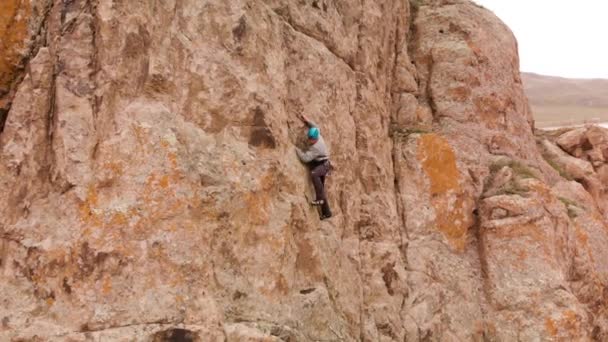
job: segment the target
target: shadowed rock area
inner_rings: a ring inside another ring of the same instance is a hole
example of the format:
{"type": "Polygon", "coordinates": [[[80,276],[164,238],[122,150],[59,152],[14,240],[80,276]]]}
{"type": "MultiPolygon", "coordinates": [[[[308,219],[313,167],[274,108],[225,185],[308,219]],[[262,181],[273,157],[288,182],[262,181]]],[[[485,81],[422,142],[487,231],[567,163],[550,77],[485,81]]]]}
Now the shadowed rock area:
{"type": "Polygon", "coordinates": [[[469,341],[606,340],[608,335],[605,295],[608,282],[608,241],[606,196],[608,132],[598,128],[537,134],[522,87],[516,41],[510,30],[490,12],[466,0],[347,0],[181,1],[50,0],[5,2],[0,19],[0,42],[5,51],[0,67],[4,127],[0,135],[0,341],[469,341]],[[293,147],[301,144],[305,131],[299,112],[319,123],[337,168],[328,179],[328,193],[335,217],[322,222],[306,200],[312,192],[307,169],[299,162],[293,147]],[[5,12],[20,23],[6,30],[5,12]]]}

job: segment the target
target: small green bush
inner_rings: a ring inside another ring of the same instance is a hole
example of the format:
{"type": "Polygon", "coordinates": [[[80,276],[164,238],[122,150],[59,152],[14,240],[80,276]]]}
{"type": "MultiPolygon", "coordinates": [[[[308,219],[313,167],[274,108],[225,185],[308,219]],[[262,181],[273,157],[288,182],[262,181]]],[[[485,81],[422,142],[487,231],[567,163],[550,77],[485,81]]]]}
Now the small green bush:
{"type": "Polygon", "coordinates": [[[573,205],[571,206],[579,207],[580,209],[580,205],[574,201],[567,198],[562,197],[558,197],[559,200],[566,206],[573,205]]]}
{"type": "Polygon", "coordinates": [[[564,170],[558,163],[551,159],[551,158],[548,154],[544,153],[542,155],[545,160],[554,170],[558,172],[561,177],[567,179],[565,180],[572,181],[573,177],[564,170]]]}
{"type": "Polygon", "coordinates": [[[426,129],[415,127],[410,127],[406,128],[402,127],[397,127],[396,125],[392,125],[390,129],[390,136],[393,138],[406,138],[410,135],[415,134],[425,134],[430,133],[430,131],[426,129]]]}
{"type": "Polygon", "coordinates": [[[516,182],[512,180],[506,184],[501,188],[499,190],[496,195],[518,195],[524,197],[530,190],[529,188],[522,186],[516,182]]]}
{"type": "Polygon", "coordinates": [[[416,10],[417,9],[423,4],[424,0],[410,0],[410,4],[412,8],[416,10]]]}
{"type": "Polygon", "coordinates": [[[573,219],[577,217],[578,215],[575,209],[575,208],[584,209],[580,204],[574,201],[567,198],[562,197],[558,197],[558,198],[564,205],[567,209],[568,216],[573,219]]]}
{"type": "Polygon", "coordinates": [[[495,174],[499,171],[506,166],[510,167],[513,171],[515,176],[522,179],[530,179],[528,178],[538,179],[537,175],[532,169],[525,165],[517,161],[509,159],[510,160],[502,160],[492,164],[490,167],[490,171],[493,176],[495,174]]]}

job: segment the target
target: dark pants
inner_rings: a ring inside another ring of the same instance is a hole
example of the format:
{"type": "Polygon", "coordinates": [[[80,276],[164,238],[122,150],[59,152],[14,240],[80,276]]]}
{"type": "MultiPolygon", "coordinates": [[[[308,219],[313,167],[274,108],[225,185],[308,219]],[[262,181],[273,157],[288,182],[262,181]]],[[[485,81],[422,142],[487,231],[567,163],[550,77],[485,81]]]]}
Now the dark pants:
{"type": "Polygon", "coordinates": [[[314,161],[310,163],[311,176],[313,184],[315,190],[316,200],[323,200],[323,204],[321,205],[321,209],[322,215],[328,217],[332,215],[328,202],[325,190],[325,180],[326,176],[330,170],[330,165],[329,161],[317,162],[314,161]]]}

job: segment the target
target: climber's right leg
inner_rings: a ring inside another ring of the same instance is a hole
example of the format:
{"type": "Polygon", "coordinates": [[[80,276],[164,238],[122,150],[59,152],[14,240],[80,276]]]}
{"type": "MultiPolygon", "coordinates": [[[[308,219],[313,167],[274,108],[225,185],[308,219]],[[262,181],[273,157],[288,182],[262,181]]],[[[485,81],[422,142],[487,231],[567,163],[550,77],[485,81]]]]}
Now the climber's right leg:
{"type": "Polygon", "coordinates": [[[315,199],[312,204],[318,205],[322,205],[326,200],[326,196],[323,179],[328,171],[326,166],[326,162],[316,166],[312,168],[311,172],[311,176],[313,184],[315,191],[315,199]]]}
{"type": "Polygon", "coordinates": [[[331,217],[332,215],[328,202],[325,189],[325,178],[329,170],[329,166],[327,162],[325,162],[313,168],[311,172],[312,181],[315,189],[316,199],[313,204],[321,206],[321,214],[320,218],[323,220],[331,217]]]}
{"type": "Polygon", "coordinates": [[[329,206],[328,200],[326,199],[321,206],[321,217],[320,215],[321,220],[327,219],[333,216],[329,206]]]}

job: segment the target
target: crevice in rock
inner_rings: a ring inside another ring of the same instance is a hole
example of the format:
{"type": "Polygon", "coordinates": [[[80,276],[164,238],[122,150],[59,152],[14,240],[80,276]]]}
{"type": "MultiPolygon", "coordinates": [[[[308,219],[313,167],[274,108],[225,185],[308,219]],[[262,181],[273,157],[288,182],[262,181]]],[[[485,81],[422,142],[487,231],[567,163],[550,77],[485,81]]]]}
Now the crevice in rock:
{"type": "Polygon", "coordinates": [[[315,288],[306,288],[308,289],[303,289],[299,291],[301,295],[302,294],[309,294],[315,291],[317,289],[315,288]]]}
{"type": "Polygon", "coordinates": [[[178,328],[174,328],[155,333],[152,340],[154,342],[192,342],[200,340],[199,335],[189,330],[185,329],[178,328]]]}
{"type": "MultiPolygon", "coordinates": [[[[92,88],[96,90],[99,85],[98,78],[101,71],[101,63],[99,53],[99,44],[101,41],[100,32],[101,20],[97,11],[99,0],[88,0],[87,6],[92,18],[91,23],[92,39],[91,43],[92,53],[90,81],[92,84],[92,88]]],[[[91,158],[93,160],[95,160],[102,137],[101,136],[101,120],[99,114],[102,98],[93,91],[90,99],[93,118],[93,122],[96,141],[91,158]]]]}
{"type": "Polygon", "coordinates": [[[433,122],[438,122],[437,111],[437,107],[432,94],[431,82],[433,75],[433,49],[429,52],[428,59],[428,63],[426,63],[427,73],[426,82],[423,90],[421,89],[422,81],[420,74],[421,65],[416,59],[416,52],[419,44],[417,35],[416,20],[421,6],[424,6],[421,1],[416,1],[412,0],[410,4],[410,15],[409,26],[407,36],[408,37],[407,48],[408,54],[412,62],[418,71],[415,79],[418,85],[419,95],[416,96],[420,103],[428,104],[433,117],[433,122]]]}
{"type": "Polygon", "coordinates": [[[120,329],[143,326],[150,326],[150,330],[156,328],[166,328],[172,326],[174,327],[165,330],[159,331],[150,337],[152,342],[186,342],[190,341],[197,342],[202,341],[199,334],[192,330],[188,329],[190,326],[177,322],[158,323],[156,322],[145,322],[141,323],[136,323],[121,325],[95,330],[87,330],[67,331],[57,334],[46,336],[49,338],[55,338],[55,339],[69,336],[73,337],[76,334],[82,334],[90,339],[91,333],[97,333],[112,330],[120,329]],[[181,337],[186,338],[179,340],[172,339],[164,340],[162,339],[158,340],[157,335],[161,338],[168,336],[174,338],[181,337]],[[193,339],[188,339],[189,336],[193,339]]]}
{"type": "Polygon", "coordinates": [[[56,93],[57,77],[58,75],[56,66],[58,62],[58,56],[54,55],[51,49],[51,58],[53,61],[51,65],[52,69],[52,73],[49,94],[49,101],[46,114],[47,122],[47,141],[48,139],[47,149],[48,153],[46,153],[45,161],[49,183],[54,184],[53,168],[56,158],[54,144],[55,117],[56,109],[56,93]]]}
{"type": "Polygon", "coordinates": [[[2,108],[0,108],[0,135],[3,131],[4,127],[6,121],[8,117],[8,113],[10,110],[12,103],[12,101],[8,102],[6,107],[2,108]]]}
{"type": "Polygon", "coordinates": [[[6,240],[2,238],[0,238],[0,270],[4,270],[6,264],[6,260],[8,251],[8,244],[6,240]]]}
{"type": "Polygon", "coordinates": [[[332,47],[319,38],[315,37],[313,33],[309,32],[304,28],[296,24],[290,16],[286,16],[274,9],[270,8],[272,12],[276,14],[282,21],[295,31],[311,39],[316,41],[325,47],[327,51],[328,51],[338,59],[344,63],[351,71],[355,72],[355,67],[353,62],[349,62],[346,58],[338,54],[336,50],[332,47]]]}
{"type": "MultiPolygon", "coordinates": [[[[388,136],[392,143],[391,150],[391,159],[393,174],[393,186],[395,205],[399,221],[399,235],[400,243],[399,248],[401,260],[406,268],[408,267],[407,252],[407,241],[404,241],[404,234],[409,239],[406,223],[406,211],[403,207],[400,180],[400,174],[398,164],[398,155],[401,144],[400,140],[390,132],[389,127],[388,136]]],[[[394,54],[390,88],[390,99],[389,110],[391,111],[390,116],[392,122],[397,115],[395,105],[396,97],[394,96],[399,95],[393,93],[395,78],[400,51],[399,46],[400,43],[407,43],[404,36],[402,42],[399,36],[399,26],[403,24],[397,18],[395,28],[395,35],[394,54]]],[[[391,295],[392,290],[390,286],[390,282],[387,283],[386,271],[384,280],[391,295]]],[[[412,21],[411,16],[408,20],[412,21]]]]}
{"type": "MultiPolygon", "coordinates": [[[[394,80],[395,76],[397,73],[398,59],[400,55],[399,51],[399,47],[400,43],[402,43],[400,40],[399,31],[399,27],[401,23],[399,19],[397,19],[397,23],[395,29],[395,34],[394,51],[393,64],[392,73],[389,75],[390,79],[390,92],[392,105],[394,102],[393,94],[394,84],[394,80]]],[[[390,117],[393,118],[393,116],[390,117]]]]}
{"type": "Polygon", "coordinates": [[[53,169],[54,162],[56,157],[54,151],[54,136],[55,120],[56,92],[58,57],[56,54],[56,50],[53,38],[55,32],[50,32],[50,26],[52,19],[53,21],[52,14],[55,8],[55,2],[50,0],[50,4],[47,9],[44,23],[45,29],[44,46],[49,48],[51,73],[51,77],[47,108],[47,112],[43,114],[47,121],[46,126],[47,131],[46,136],[47,142],[44,147],[46,151],[44,155],[44,163],[41,167],[49,184],[54,184],[53,169]]]}
{"type": "MultiPolygon", "coordinates": [[[[393,146],[391,155],[393,167],[394,187],[394,195],[397,213],[399,217],[400,226],[408,239],[409,236],[406,225],[407,217],[406,211],[401,201],[402,197],[400,186],[400,175],[398,166],[398,162],[397,153],[399,154],[398,147],[400,147],[400,143],[397,137],[392,137],[392,142],[393,146]]],[[[407,243],[403,239],[403,234],[400,234],[401,244],[400,249],[402,254],[402,258],[407,266],[407,243]]]]}
{"type": "Polygon", "coordinates": [[[437,107],[433,96],[432,85],[431,87],[433,77],[434,67],[433,68],[434,61],[432,49],[429,55],[429,62],[427,66],[428,70],[428,77],[426,81],[425,95],[432,113],[433,121],[438,123],[439,119],[437,107]]]}
{"type": "MultiPolygon", "coordinates": [[[[396,209],[399,220],[399,234],[400,244],[399,249],[402,261],[406,268],[409,266],[407,255],[408,241],[404,241],[404,235],[409,240],[409,236],[406,223],[407,221],[407,214],[402,202],[402,196],[400,186],[400,174],[398,164],[398,159],[397,155],[399,152],[399,147],[401,147],[401,143],[398,138],[394,136],[391,138],[392,142],[391,162],[392,162],[394,182],[394,192],[393,196],[395,200],[396,209]]],[[[391,113],[393,117],[397,113],[391,113]]]]}
{"type": "MultiPolygon", "coordinates": [[[[417,67],[413,58],[415,56],[415,52],[416,48],[414,46],[415,42],[416,41],[412,38],[416,36],[416,30],[415,21],[417,17],[419,9],[419,6],[416,6],[412,3],[416,0],[409,0],[410,11],[410,15],[408,23],[408,30],[406,36],[406,41],[405,43],[407,48],[407,52],[411,62],[417,67]]],[[[418,86],[420,88],[420,79],[418,75],[415,75],[418,86]]]]}
{"type": "MultiPolygon", "coordinates": [[[[487,305],[491,305],[491,288],[492,288],[488,273],[489,272],[484,242],[483,237],[479,209],[479,198],[474,213],[474,221],[473,230],[477,247],[477,252],[480,265],[480,273],[482,284],[482,289],[484,298],[487,305]]],[[[482,316],[482,319],[485,323],[488,313],[483,302],[479,304],[482,316]]],[[[484,335],[485,333],[485,326],[484,328],[484,335]]]]}
{"type": "Polygon", "coordinates": [[[108,330],[112,330],[133,327],[137,326],[156,325],[162,326],[169,325],[177,325],[182,323],[180,322],[170,322],[166,320],[161,319],[156,321],[146,322],[137,322],[129,324],[109,326],[101,325],[97,326],[94,324],[86,323],[81,326],[79,331],[74,331],[77,332],[85,333],[88,332],[99,332],[108,330]]]}

